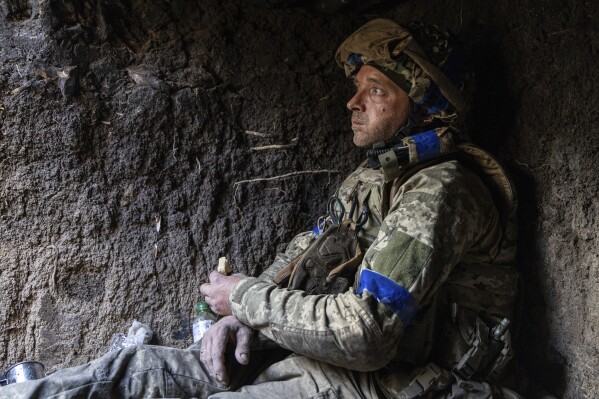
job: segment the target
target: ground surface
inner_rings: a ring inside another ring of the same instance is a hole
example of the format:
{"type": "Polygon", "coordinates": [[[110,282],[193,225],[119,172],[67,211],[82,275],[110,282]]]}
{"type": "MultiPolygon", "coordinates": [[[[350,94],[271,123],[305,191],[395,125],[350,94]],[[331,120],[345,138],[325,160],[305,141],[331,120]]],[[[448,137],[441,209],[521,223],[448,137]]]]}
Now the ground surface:
{"type": "Polygon", "coordinates": [[[335,186],[362,156],[352,148],[344,104],[351,90],[332,60],[333,51],[344,37],[371,17],[382,15],[404,22],[418,18],[450,28],[462,38],[478,79],[474,140],[497,154],[512,173],[520,191],[521,261],[525,291],[519,350],[524,382],[536,381],[566,399],[599,397],[599,245],[598,102],[599,4],[589,1],[493,1],[459,0],[409,1],[393,6],[382,4],[325,14],[312,5],[290,1],[123,1],[9,0],[0,4],[0,294],[0,368],[24,359],[42,360],[50,371],[85,362],[103,353],[113,333],[125,330],[135,318],[156,329],[155,343],[185,348],[190,342],[189,322],[194,303],[200,299],[198,286],[225,253],[239,272],[258,274],[296,231],[311,228],[335,186]],[[270,181],[247,181],[299,172],[270,181]],[[291,145],[287,148],[259,149],[269,145],[291,145]]]}

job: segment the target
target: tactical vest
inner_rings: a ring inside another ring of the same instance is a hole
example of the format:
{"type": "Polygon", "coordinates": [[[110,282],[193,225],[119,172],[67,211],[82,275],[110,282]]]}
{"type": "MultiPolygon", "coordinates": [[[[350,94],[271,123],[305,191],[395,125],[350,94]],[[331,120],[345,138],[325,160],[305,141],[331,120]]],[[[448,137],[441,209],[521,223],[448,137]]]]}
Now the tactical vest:
{"type": "Polygon", "coordinates": [[[336,222],[275,276],[274,281],[281,286],[305,290],[312,293],[335,293],[335,286],[346,287],[355,274],[354,290],[358,288],[361,269],[356,270],[361,261],[361,257],[374,242],[398,190],[413,176],[423,169],[449,161],[457,161],[480,177],[490,192],[498,211],[501,236],[498,244],[493,246],[493,253],[467,253],[451,272],[447,279],[431,298],[421,305],[421,309],[406,327],[398,344],[396,360],[378,372],[375,378],[380,388],[389,397],[415,398],[431,390],[442,389],[457,379],[479,378],[491,381],[497,377],[511,357],[511,341],[508,329],[515,299],[518,276],[514,268],[516,241],[515,217],[516,203],[514,190],[505,172],[492,156],[479,148],[469,145],[456,145],[429,160],[420,160],[417,151],[410,151],[410,165],[393,169],[399,162],[386,162],[386,153],[380,155],[382,170],[371,169],[363,164],[346,179],[337,191],[333,200],[348,215],[357,207],[367,207],[369,215],[365,224],[358,222],[359,211],[350,219],[336,222]],[[342,271],[343,279],[334,281],[341,265],[351,265],[342,271]],[[357,231],[350,227],[362,225],[357,231]]]}
{"type": "MultiPolygon", "coordinates": [[[[398,347],[398,363],[406,365],[421,365],[431,360],[431,351],[436,344],[433,359],[447,369],[457,367],[461,361],[467,379],[484,363],[487,350],[472,350],[477,340],[484,341],[487,337],[477,338],[477,334],[486,334],[504,318],[511,319],[515,300],[518,275],[514,267],[516,236],[515,222],[516,202],[514,189],[504,170],[490,154],[472,145],[458,145],[455,152],[394,172],[394,180],[386,182],[384,174],[379,170],[372,170],[362,165],[345,180],[336,194],[348,211],[353,198],[357,197],[359,203],[367,205],[370,211],[369,219],[358,234],[360,247],[364,253],[375,239],[388,210],[394,205],[390,202],[397,191],[411,177],[423,169],[447,161],[456,160],[478,175],[489,189],[498,210],[503,236],[492,263],[471,262],[458,264],[432,300],[425,304],[418,316],[414,318],[405,330],[398,347]],[[433,334],[440,329],[453,329],[448,338],[440,339],[433,334]]],[[[505,355],[503,361],[509,360],[511,353],[505,355]]],[[[359,279],[359,270],[356,283],[359,279]]]]}

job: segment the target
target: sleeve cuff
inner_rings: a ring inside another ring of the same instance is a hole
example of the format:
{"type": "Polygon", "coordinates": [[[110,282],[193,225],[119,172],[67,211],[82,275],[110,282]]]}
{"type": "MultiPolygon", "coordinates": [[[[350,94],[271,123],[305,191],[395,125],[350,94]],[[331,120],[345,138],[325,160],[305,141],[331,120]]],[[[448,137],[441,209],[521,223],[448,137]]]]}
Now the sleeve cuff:
{"type": "Polygon", "coordinates": [[[248,290],[253,286],[260,283],[264,284],[265,282],[258,279],[258,278],[251,277],[243,280],[238,283],[233,289],[230,294],[229,299],[233,315],[239,320],[247,324],[247,321],[245,315],[243,303],[243,299],[248,290]]]}

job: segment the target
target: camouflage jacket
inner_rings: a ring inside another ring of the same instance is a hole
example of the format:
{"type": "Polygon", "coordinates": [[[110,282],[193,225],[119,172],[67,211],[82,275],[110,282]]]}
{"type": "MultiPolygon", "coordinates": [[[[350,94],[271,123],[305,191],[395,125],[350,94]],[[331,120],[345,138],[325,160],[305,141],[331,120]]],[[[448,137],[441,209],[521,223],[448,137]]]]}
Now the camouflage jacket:
{"type": "Polygon", "coordinates": [[[423,364],[431,360],[449,367],[454,366],[472,343],[472,332],[477,319],[490,317],[494,320],[510,315],[515,290],[514,263],[515,251],[514,204],[503,217],[495,205],[490,190],[480,177],[456,159],[423,168],[391,191],[386,187],[382,172],[362,166],[348,176],[336,193],[346,207],[346,214],[354,195],[370,209],[370,218],[359,235],[360,246],[365,254],[354,287],[345,293],[333,295],[310,295],[277,287],[271,280],[275,274],[314,240],[312,232],[303,233],[292,239],[284,254],[278,254],[273,264],[258,278],[249,278],[239,283],[230,296],[233,313],[238,319],[296,353],[358,371],[374,371],[390,364],[406,365],[423,364]],[[431,353],[434,342],[443,342],[442,348],[431,353]],[[386,200],[390,208],[385,213],[386,200]]]}

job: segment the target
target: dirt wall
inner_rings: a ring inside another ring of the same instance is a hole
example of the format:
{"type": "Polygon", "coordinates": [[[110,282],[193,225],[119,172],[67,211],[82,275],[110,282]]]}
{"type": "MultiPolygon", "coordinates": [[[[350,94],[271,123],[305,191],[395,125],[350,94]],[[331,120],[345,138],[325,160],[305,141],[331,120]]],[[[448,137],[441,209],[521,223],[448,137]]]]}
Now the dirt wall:
{"type": "Polygon", "coordinates": [[[24,359],[41,360],[50,371],[85,362],[103,353],[112,335],[127,328],[134,318],[151,325],[156,331],[155,343],[183,348],[190,343],[189,323],[194,303],[200,299],[198,288],[220,256],[227,254],[237,271],[257,275],[296,232],[311,228],[335,186],[362,158],[352,146],[345,102],[351,89],[331,58],[340,40],[368,19],[382,14],[402,22],[420,19],[453,29],[463,40],[478,82],[474,108],[474,140],[499,155],[512,173],[520,191],[520,258],[524,287],[519,356],[525,389],[535,382],[568,399],[599,396],[599,330],[599,297],[597,145],[599,113],[594,110],[599,74],[593,64],[599,50],[599,6],[589,1],[410,1],[399,4],[352,4],[329,15],[309,3],[288,1],[123,1],[9,0],[0,5],[0,305],[0,368],[24,359]]]}

